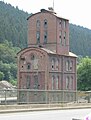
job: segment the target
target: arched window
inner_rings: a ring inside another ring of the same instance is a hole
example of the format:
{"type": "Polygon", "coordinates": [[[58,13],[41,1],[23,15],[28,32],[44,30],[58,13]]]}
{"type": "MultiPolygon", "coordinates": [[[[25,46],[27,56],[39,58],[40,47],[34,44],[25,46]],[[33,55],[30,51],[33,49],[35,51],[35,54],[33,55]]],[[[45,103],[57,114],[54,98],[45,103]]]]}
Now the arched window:
{"type": "Polygon", "coordinates": [[[38,56],[35,54],[31,53],[30,57],[31,61],[31,62],[32,69],[36,70],[34,69],[38,70],[39,65],[38,64],[38,56]]]}
{"type": "Polygon", "coordinates": [[[31,68],[31,63],[27,63],[27,70],[30,70],[31,68]]]}
{"type": "Polygon", "coordinates": [[[64,24],[64,30],[66,27],[66,21],[64,21],[63,26],[64,24]]]}
{"type": "Polygon", "coordinates": [[[37,31],[36,35],[37,43],[40,43],[40,31],[37,31]]]}
{"type": "Polygon", "coordinates": [[[73,90],[74,89],[73,80],[73,76],[71,76],[70,81],[70,89],[73,90]]]}
{"type": "Polygon", "coordinates": [[[69,60],[67,60],[66,63],[66,71],[69,71],[69,60]]]}
{"type": "Polygon", "coordinates": [[[38,75],[34,75],[34,89],[38,89],[38,75]]]}
{"type": "Polygon", "coordinates": [[[56,62],[56,70],[59,70],[59,59],[57,59],[56,62]]]}
{"type": "Polygon", "coordinates": [[[55,59],[53,58],[51,62],[51,67],[53,71],[55,68],[55,59]]]}
{"type": "Polygon", "coordinates": [[[74,70],[73,69],[73,61],[70,61],[70,71],[74,70]]]}
{"type": "Polygon", "coordinates": [[[59,24],[60,28],[62,25],[62,21],[60,19],[59,24]]]}
{"type": "Polygon", "coordinates": [[[44,43],[47,43],[47,31],[44,31],[44,43]]]}
{"type": "Polygon", "coordinates": [[[66,90],[69,90],[70,86],[70,80],[68,75],[66,78],[66,90]]]}
{"type": "Polygon", "coordinates": [[[52,79],[52,84],[51,87],[52,85],[52,90],[56,89],[55,88],[55,76],[53,74],[52,79]]]}
{"type": "Polygon", "coordinates": [[[57,76],[56,79],[56,88],[58,91],[59,87],[59,76],[57,76]]]}
{"type": "Polygon", "coordinates": [[[62,31],[60,31],[59,35],[60,45],[62,45],[62,31]]]}
{"type": "Polygon", "coordinates": [[[26,77],[26,88],[29,89],[31,88],[31,77],[32,76],[28,75],[26,77]]]}
{"type": "Polygon", "coordinates": [[[37,20],[36,25],[37,28],[41,27],[40,26],[40,20],[37,20]]]}
{"type": "Polygon", "coordinates": [[[44,28],[46,28],[48,23],[47,22],[46,18],[44,21],[44,28]]]}
{"type": "Polygon", "coordinates": [[[66,45],[66,32],[64,32],[64,45],[66,45]]]}

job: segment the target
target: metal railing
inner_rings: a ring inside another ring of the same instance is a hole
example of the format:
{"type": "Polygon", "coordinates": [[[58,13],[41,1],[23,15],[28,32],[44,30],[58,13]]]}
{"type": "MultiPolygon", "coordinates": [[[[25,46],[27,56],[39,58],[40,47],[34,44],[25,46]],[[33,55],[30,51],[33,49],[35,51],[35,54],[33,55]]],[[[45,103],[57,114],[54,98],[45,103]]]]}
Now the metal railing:
{"type": "Polygon", "coordinates": [[[19,89],[18,92],[18,101],[16,102],[21,103],[42,103],[46,104],[55,103],[64,103],[71,102],[76,100],[76,92],[72,91],[68,91],[56,90],[31,90],[27,89],[29,90],[25,89],[19,89]]]}
{"type": "Polygon", "coordinates": [[[17,90],[15,89],[0,89],[0,104],[12,104],[17,103],[17,90]]]}
{"type": "Polygon", "coordinates": [[[77,91],[60,90],[43,90],[31,89],[33,90],[27,89],[0,89],[0,104],[49,104],[64,103],[69,103],[74,102],[72,103],[77,102],[77,103],[84,102],[89,102],[87,103],[91,102],[91,92],[77,91]]]}

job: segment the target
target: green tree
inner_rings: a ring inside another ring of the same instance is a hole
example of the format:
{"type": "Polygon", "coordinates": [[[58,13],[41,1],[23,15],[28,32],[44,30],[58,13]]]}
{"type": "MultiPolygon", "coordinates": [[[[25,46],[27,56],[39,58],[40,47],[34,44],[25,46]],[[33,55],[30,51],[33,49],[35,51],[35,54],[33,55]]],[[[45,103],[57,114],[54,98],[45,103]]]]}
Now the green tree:
{"type": "Polygon", "coordinates": [[[6,43],[0,44],[0,60],[4,63],[8,63],[12,62],[15,63],[16,62],[15,59],[16,54],[14,50],[14,48],[11,43],[10,43],[7,41],[4,42],[6,43]]]}
{"type": "Polygon", "coordinates": [[[16,80],[11,79],[13,80],[9,80],[9,81],[12,85],[17,86],[17,80],[15,79],[16,80]]]}
{"type": "Polygon", "coordinates": [[[3,63],[1,60],[0,63],[0,71],[4,73],[4,80],[9,80],[11,75],[10,72],[10,65],[6,63],[3,63]]]}
{"type": "Polygon", "coordinates": [[[7,81],[12,80],[16,80],[17,76],[17,70],[16,59],[16,55],[19,50],[20,52],[20,48],[16,47],[15,46],[14,48],[12,43],[7,41],[6,39],[1,45],[0,43],[0,71],[4,73],[4,80],[9,80],[7,81]]]}
{"type": "Polygon", "coordinates": [[[17,77],[17,65],[12,63],[10,63],[10,71],[12,78],[16,79],[17,77]]]}
{"type": "Polygon", "coordinates": [[[87,58],[82,58],[82,59],[77,68],[77,76],[78,86],[78,90],[83,90],[83,91],[87,90],[91,90],[91,58],[85,57],[87,58]]]}
{"type": "Polygon", "coordinates": [[[4,73],[0,71],[0,81],[3,80],[4,76],[4,73]]]}

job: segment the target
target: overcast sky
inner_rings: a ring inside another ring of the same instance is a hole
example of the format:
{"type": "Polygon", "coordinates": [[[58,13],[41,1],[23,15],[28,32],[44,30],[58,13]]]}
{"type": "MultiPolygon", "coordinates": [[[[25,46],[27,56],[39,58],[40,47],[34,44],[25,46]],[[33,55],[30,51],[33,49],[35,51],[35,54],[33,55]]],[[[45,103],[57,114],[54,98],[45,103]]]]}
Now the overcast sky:
{"type": "MultiPolygon", "coordinates": [[[[54,0],[54,8],[55,12],[59,14],[62,17],[69,19],[69,22],[74,24],[89,28],[90,30],[91,28],[91,0],[54,0]]],[[[26,11],[29,13],[35,13],[40,11],[40,9],[45,8],[43,9],[48,9],[48,7],[53,7],[53,0],[0,0],[0,1],[4,1],[6,3],[10,3],[11,5],[16,7],[17,5],[19,9],[26,11]]]]}

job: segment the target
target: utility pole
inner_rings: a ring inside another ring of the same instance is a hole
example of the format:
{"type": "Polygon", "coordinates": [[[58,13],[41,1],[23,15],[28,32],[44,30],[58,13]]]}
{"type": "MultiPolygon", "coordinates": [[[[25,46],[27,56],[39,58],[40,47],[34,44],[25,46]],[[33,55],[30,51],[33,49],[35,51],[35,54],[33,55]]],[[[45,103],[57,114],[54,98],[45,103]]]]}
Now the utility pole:
{"type": "Polygon", "coordinates": [[[54,9],[54,0],[53,1],[53,11],[54,9]]]}

